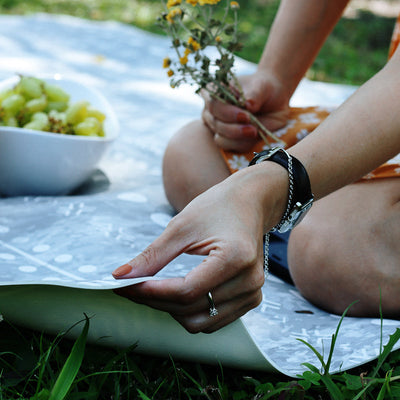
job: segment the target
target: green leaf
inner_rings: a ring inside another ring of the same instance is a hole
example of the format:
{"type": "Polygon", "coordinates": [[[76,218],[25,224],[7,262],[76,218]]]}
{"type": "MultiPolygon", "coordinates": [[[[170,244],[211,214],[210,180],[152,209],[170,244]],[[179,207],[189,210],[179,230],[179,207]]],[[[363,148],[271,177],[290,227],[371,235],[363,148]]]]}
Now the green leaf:
{"type": "Polygon", "coordinates": [[[312,385],[318,386],[320,385],[319,381],[321,380],[321,376],[319,372],[306,371],[305,370],[301,376],[303,379],[298,382],[301,387],[303,387],[304,390],[308,390],[312,385]]]}
{"type": "MultiPolygon", "coordinates": [[[[311,349],[317,357],[321,364],[324,370],[326,370],[326,365],[323,359],[323,356],[310,344],[304,340],[299,338],[297,340],[301,342],[311,349]]],[[[308,362],[306,366],[306,364],[302,364],[309,368],[310,363],[309,365],[308,362]]]]}
{"type": "Polygon", "coordinates": [[[307,380],[299,380],[299,384],[305,391],[309,390],[312,385],[312,382],[307,380]]]}
{"type": "Polygon", "coordinates": [[[151,400],[150,398],[139,389],[137,389],[140,397],[140,399],[145,400],[151,400]]]}
{"type": "Polygon", "coordinates": [[[321,380],[321,375],[318,373],[313,372],[309,371],[305,371],[302,376],[304,377],[302,378],[311,382],[311,383],[315,385],[319,385],[319,381],[321,380]]]}
{"type": "Polygon", "coordinates": [[[344,373],[345,383],[347,388],[351,390],[358,390],[362,388],[363,384],[360,376],[357,376],[344,373]]]}
{"type": "Polygon", "coordinates": [[[31,396],[31,400],[47,400],[49,397],[50,391],[46,389],[42,389],[39,393],[32,397],[31,396]]]}
{"type": "Polygon", "coordinates": [[[333,381],[330,375],[328,374],[323,374],[325,375],[321,375],[321,379],[327,388],[333,400],[342,400],[344,399],[342,391],[339,388],[333,381]]]}
{"type": "Polygon", "coordinates": [[[377,400],[384,400],[385,398],[386,391],[387,387],[386,384],[384,384],[381,389],[376,399],[377,400]]]}
{"type": "Polygon", "coordinates": [[[306,362],[307,363],[303,363],[301,364],[305,366],[315,373],[320,373],[320,370],[319,372],[318,368],[311,364],[306,362]]]}
{"type": "Polygon", "coordinates": [[[400,398],[400,385],[393,386],[392,384],[391,388],[391,392],[393,397],[396,398],[400,398]]]}
{"type": "Polygon", "coordinates": [[[81,366],[84,354],[85,347],[89,328],[89,319],[85,314],[85,324],[82,332],[74,344],[70,354],[67,359],[50,393],[49,400],[63,400],[69,391],[81,366]]]}
{"type": "Polygon", "coordinates": [[[324,374],[328,374],[329,372],[330,367],[332,359],[333,353],[340,328],[345,316],[350,308],[356,303],[359,301],[354,301],[346,308],[341,317],[338,324],[335,332],[332,336],[332,340],[330,350],[328,357],[328,359],[324,368],[324,374]]]}
{"type": "Polygon", "coordinates": [[[389,341],[388,342],[384,347],[383,351],[382,352],[378,358],[378,362],[372,374],[372,377],[375,377],[385,361],[393,349],[394,345],[400,340],[400,328],[397,328],[393,335],[390,335],[389,341]]]}

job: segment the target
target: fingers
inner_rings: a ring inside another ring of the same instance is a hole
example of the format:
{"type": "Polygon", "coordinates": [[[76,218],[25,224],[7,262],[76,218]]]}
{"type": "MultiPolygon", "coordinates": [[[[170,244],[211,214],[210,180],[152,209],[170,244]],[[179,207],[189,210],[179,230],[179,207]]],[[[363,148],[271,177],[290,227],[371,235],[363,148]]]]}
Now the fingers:
{"type": "Polygon", "coordinates": [[[204,109],[202,115],[203,120],[210,130],[212,132],[214,132],[214,141],[218,147],[227,150],[241,152],[246,152],[250,150],[259,139],[257,128],[250,124],[231,123],[227,123],[217,119],[206,109],[204,109]]]}
{"type": "Polygon", "coordinates": [[[200,332],[212,332],[228,324],[259,304],[261,300],[261,289],[264,283],[264,274],[262,264],[262,257],[247,262],[238,260],[243,268],[238,274],[237,268],[225,268],[231,263],[228,259],[224,269],[220,258],[211,256],[211,261],[205,261],[183,278],[175,278],[156,281],[149,281],[116,290],[116,293],[131,300],[169,313],[191,333],[200,332]],[[210,305],[206,295],[211,290],[213,301],[219,313],[211,318],[209,312],[210,305]],[[216,285],[210,289],[210,284],[216,285]]]}
{"type": "Polygon", "coordinates": [[[209,310],[196,314],[181,316],[173,316],[189,333],[197,333],[201,332],[206,333],[211,333],[216,331],[238,319],[252,309],[258,306],[262,299],[261,289],[260,291],[247,295],[221,304],[215,303],[218,313],[218,314],[212,317],[209,314],[209,310]]]}
{"type": "Polygon", "coordinates": [[[246,115],[246,117],[237,118],[233,120],[226,119],[226,120],[219,118],[208,110],[204,109],[202,114],[202,118],[205,123],[213,132],[218,133],[223,136],[230,139],[253,139],[258,137],[257,128],[250,123],[250,118],[247,119],[247,113],[243,111],[239,111],[239,115],[246,115]],[[247,122],[239,122],[241,121],[245,121],[247,122]]]}
{"type": "Polygon", "coordinates": [[[252,150],[256,142],[258,142],[259,138],[253,139],[231,139],[223,136],[218,133],[214,135],[214,140],[217,146],[223,150],[235,152],[240,153],[244,153],[248,152],[252,150]]]}
{"type": "Polygon", "coordinates": [[[175,294],[168,299],[164,298],[154,297],[154,295],[163,284],[168,281],[177,281],[170,285],[181,289],[185,278],[170,279],[165,281],[150,281],[129,287],[123,288],[116,290],[117,294],[131,299],[138,303],[145,304],[153,308],[167,312],[190,332],[195,333],[199,332],[210,333],[230,323],[243,315],[248,311],[258,305],[262,299],[261,288],[264,281],[263,273],[255,273],[253,279],[249,279],[248,274],[242,274],[212,290],[212,298],[218,314],[212,317],[210,315],[210,305],[207,296],[207,292],[193,297],[177,290],[175,294]]]}
{"type": "Polygon", "coordinates": [[[249,113],[245,110],[234,105],[220,102],[212,98],[207,91],[203,91],[202,95],[205,101],[205,105],[202,116],[203,120],[206,124],[213,132],[217,132],[232,139],[236,139],[244,137],[257,137],[257,130],[251,123],[251,119],[249,113]]]}
{"type": "Polygon", "coordinates": [[[214,138],[215,142],[218,147],[228,151],[245,152],[250,151],[255,144],[260,139],[258,130],[254,122],[255,116],[261,124],[271,131],[281,128],[286,124],[289,108],[283,105],[278,107],[270,104],[267,109],[260,109],[259,101],[247,100],[245,109],[229,104],[224,103],[211,98],[208,92],[204,91],[203,96],[205,102],[205,106],[202,113],[202,118],[205,124],[214,134],[214,138]]]}
{"type": "Polygon", "coordinates": [[[155,274],[175,258],[179,255],[183,253],[188,239],[189,239],[189,235],[179,235],[180,230],[172,227],[176,224],[173,224],[174,218],[159,237],[141,253],[136,257],[125,264],[117,268],[112,274],[115,279],[123,279],[147,276],[151,276],[155,274]]]}

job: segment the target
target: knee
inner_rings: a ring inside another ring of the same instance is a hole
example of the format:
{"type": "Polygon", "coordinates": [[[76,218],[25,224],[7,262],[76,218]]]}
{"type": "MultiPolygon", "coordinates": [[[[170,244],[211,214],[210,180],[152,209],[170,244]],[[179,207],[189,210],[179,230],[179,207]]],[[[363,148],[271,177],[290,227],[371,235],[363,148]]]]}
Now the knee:
{"type": "Polygon", "coordinates": [[[188,179],[185,175],[186,170],[182,164],[183,162],[182,153],[184,149],[182,145],[183,135],[182,131],[178,131],[171,139],[168,144],[164,153],[162,164],[162,175],[165,194],[168,200],[173,207],[179,211],[179,210],[183,208],[183,195],[186,191],[185,187],[188,179]]]}
{"type": "Polygon", "coordinates": [[[324,256],[323,248],[318,242],[322,239],[314,234],[316,233],[307,225],[301,224],[291,232],[288,249],[288,262],[291,276],[296,287],[305,298],[316,305],[325,309],[329,309],[329,305],[326,300],[335,297],[331,283],[328,277],[327,266],[322,264],[327,262],[324,256]],[[322,289],[325,285],[326,289],[322,289]]]}
{"type": "MultiPolygon", "coordinates": [[[[398,262],[383,265],[382,258],[373,256],[375,250],[369,249],[356,242],[344,244],[340,230],[321,227],[310,223],[301,224],[293,230],[290,239],[288,253],[290,272],[296,286],[304,297],[317,306],[335,314],[342,314],[349,305],[354,303],[348,312],[351,316],[378,317],[382,306],[384,317],[395,318],[400,318],[400,274],[398,262]]],[[[374,240],[380,240],[376,236],[374,240]]]]}
{"type": "Polygon", "coordinates": [[[217,147],[214,142],[212,134],[200,120],[196,120],[181,128],[172,138],[167,146],[163,159],[163,181],[165,193],[170,203],[178,211],[182,210],[188,203],[201,193],[224,179],[229,175],[229,171],[222,158],[217,147]]]}
{"type": "Polygon", "coordinates": [[[164,153],[162,167],[164,191],[169,202],[177,211],[183,209],[190,200],[189,195],[194,178],[192,168],[193,163],[187,157],[191,153],[192,141],[191,134],[195,122],[185,126],[175,133],[169,142],[164,153]]]}

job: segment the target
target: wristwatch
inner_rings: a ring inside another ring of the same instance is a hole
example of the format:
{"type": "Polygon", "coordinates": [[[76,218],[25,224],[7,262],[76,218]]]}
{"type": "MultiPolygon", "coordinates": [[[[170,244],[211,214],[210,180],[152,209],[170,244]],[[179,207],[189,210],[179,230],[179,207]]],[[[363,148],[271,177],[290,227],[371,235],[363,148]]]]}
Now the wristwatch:
{"type": "Polygon", "coordinates": [[[289,199],[287,208],[279,224],[272,229],[281,233],[289,231],[299,224],[309,210],[312,206],[314,198],[311,189],[310,181],[306,169],[300,161],[285,150],[279,147],[273,148],[256,153],[254,157],[249,164],[249,166],[258,164],[264,161],[272,161],[279,164],[288,170],[289,178],[289,199]]]}

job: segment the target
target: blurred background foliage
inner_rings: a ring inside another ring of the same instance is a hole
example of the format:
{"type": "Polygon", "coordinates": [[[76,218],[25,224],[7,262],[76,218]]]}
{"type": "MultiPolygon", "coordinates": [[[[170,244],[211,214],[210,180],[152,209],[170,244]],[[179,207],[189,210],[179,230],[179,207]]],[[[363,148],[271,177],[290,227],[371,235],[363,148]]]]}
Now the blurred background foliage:
{"type": "MultiPolygon", "coordinates": [[[[395,15],[384,16],[371,12],[368,6],[369,0],[364,0],[363,4],[367,5],[366,9],[357,9],[350,14],[342,18],[325,44],[307,75],[310,79],[349,84],[359,84],[368,79],[383,66],[387,58],[388,48],[395,21],[395,15]]],[[[28,0],[0,0],[0,12],[4,14],[26,14],[38,12],[59,13],[97,20],[114,20],[133,25],[152,32],[162,34],[161,30],[156,26],[156,19],[162,8],[161,0],[28,0]]],[[[257,62],[260,56],[275,14],[279,4],[279,0],[254,0],[250,1],[239,1],[241,7],[240,14],[240,30],[243,34],[244,48],[238,55],[252,62],[257,62]]],[[[400,1],[396,0],[381,0],[375,3],[388,3],[393,6],[399,5],[400,1]]]]}

